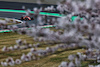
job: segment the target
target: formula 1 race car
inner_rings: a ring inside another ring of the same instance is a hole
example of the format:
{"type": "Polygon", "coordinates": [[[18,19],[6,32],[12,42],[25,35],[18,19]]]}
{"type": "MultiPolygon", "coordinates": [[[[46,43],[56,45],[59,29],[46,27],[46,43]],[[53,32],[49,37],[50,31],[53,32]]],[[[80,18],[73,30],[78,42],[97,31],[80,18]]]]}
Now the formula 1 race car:
{"type": "Polygon", "coordinates": [[[22,15],[21,20],[23,20],[27,21],[34,20],[34,18],[33,17],[25,16],[23,17],[22,15]]]}

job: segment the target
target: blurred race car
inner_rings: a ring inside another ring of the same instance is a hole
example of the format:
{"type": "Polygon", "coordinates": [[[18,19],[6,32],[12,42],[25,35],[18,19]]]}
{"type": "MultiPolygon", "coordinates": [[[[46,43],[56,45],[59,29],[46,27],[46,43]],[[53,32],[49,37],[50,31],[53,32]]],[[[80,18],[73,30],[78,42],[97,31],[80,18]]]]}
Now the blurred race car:
{"type": "Polygon", "coordinates": [[[28,21],[33,20],[35,19],[32,17],[26,16],[22,16],[21,19],[22,20],[28,21]]]}

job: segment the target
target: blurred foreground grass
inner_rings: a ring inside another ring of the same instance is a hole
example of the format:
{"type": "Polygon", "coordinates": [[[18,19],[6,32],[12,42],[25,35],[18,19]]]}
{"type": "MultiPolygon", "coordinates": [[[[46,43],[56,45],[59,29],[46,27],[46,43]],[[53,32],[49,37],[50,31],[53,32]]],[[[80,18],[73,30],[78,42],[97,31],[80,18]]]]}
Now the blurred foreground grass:
{"type": "MultiPolygon", "coordinates": [[[[84,52],[84,50],[80,49],[74,49],[70,50],[59,50],[55,53],[48,56],[44,57],[39,60],[34,60],[29,62],[25,62],[20,65],[11,66],[14,67],[58,67],[59,64],[63,61],[68,61],[68,58],[67,60],[68,55],[72,54],[76,54],[78,52],[84,52]]],[[[33,41],[33,40],[34,39],[26,35],[20,35],[16,33],[1,33],[0,35],[0,63],[1,61],[5,61],[5,59],[9,57],[13,57],[15,59],[20,59],[20,56],[21,58],[22,53],[26,53],[25,54],[29,52],[30,50],[30,48],[25,50],[18,50],[7,52],[2,52],[1,50],[3,47],[4,46],[12,46],[16,44],[15,41],[16,40],[20,38],[20,39],[25,40],[29,43],[33,44],[38,42],[33,41]]],[[[90,62],[91,61],[87,61],[83,63],[82,62],[82,67],[87,67],[87,66],[90,62]]],[[[41,46],[37,49],[45,49],[45,47],[49,46],[47,45],[44,47],[45,46],[41,46]]],[[[0,67],[2,67],[1,64],[0,67]]],[[[8,67],[10,67],[9,65],[8,67]]]]}

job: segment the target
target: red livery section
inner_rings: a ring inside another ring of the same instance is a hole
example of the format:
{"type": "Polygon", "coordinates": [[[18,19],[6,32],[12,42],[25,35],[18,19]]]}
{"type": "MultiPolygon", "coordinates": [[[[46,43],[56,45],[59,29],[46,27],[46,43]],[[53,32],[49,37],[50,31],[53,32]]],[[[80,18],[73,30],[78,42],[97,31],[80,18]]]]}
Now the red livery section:
{"type": "Polygon", "coordinates": [[[23,16],[25,17],[21,17],[21,20],[29,21],[30,20],[34,20],[34,18],[27,16],[23,16]]]}

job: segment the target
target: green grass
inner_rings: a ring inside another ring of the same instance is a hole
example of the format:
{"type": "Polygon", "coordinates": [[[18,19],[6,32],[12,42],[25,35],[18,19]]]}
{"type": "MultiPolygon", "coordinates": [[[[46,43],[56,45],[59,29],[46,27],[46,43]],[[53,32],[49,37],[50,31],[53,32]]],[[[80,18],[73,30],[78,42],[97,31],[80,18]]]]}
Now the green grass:
{"type": "Polygon", "coordinates": [[[7,25],[15,25],[17,23],[7,23],[7,25]]]}
{"type": "Polygon", "coordinates": [[[6,20],[4,18],[0,18],[0,20],[6,20]]]}
{"type": "MultiPolygon", "coordinates": [[[[35,60],[34,62],[34,60],[29,62],[25,62],[20,65],[17,65],[11,67],[58,67],[59,64],[63,61],[68,61],[67,56],[68,58],[68,55],[72,54],[76,54],[78,52],[83,52],[85,51],[80,48],[73,48],[75,49],[71,49],[63,50],[59,49],[58,51],[53,54],[51,54],[45,57],[43,57],[39,60],[35,60]]],[[[25,50],[18,50],[7,52],[2,52],[1,50],[3,47],[4,46],[12,46],[16,44],[15,41],[16,40],[20,38],[20,39],[25,40],[26,39],[28,43],[32,43],[30,44],[37,43],[42,43],[40,42],[35,42],[32,37],[28,37],[27,35],[20,35],[16,33],[12,33],[14,32],[10,33],[1,33],[0,35],[0,63],[1,61],[5,61],[5,59],[9,57],[13,57],[15,59],[13,60],[20,58],[20,55],[21,57],[22,53],[26,53],[25,54],[29,52],[30,50],[30,48],[25,50]]],[[[86,66],[90,63],[91,64],[93,64],[89,62],[91,61],[86,61],[82,63],[82,67],[88,67],[86,66]]],[[[39,49],[45,49],[48,45],[46,45],[46,44],[42,42],[43,45],[39,46],[38,50],[39,49]]],[[[51,47],[55,46],[55,44],[51,46],[49,44],[50,48],[51,47]]],[[[8,67],[10,67],[9,65],[8,67]]],[[[1,64],[0,66],[1,67],[1,64]]]]}

